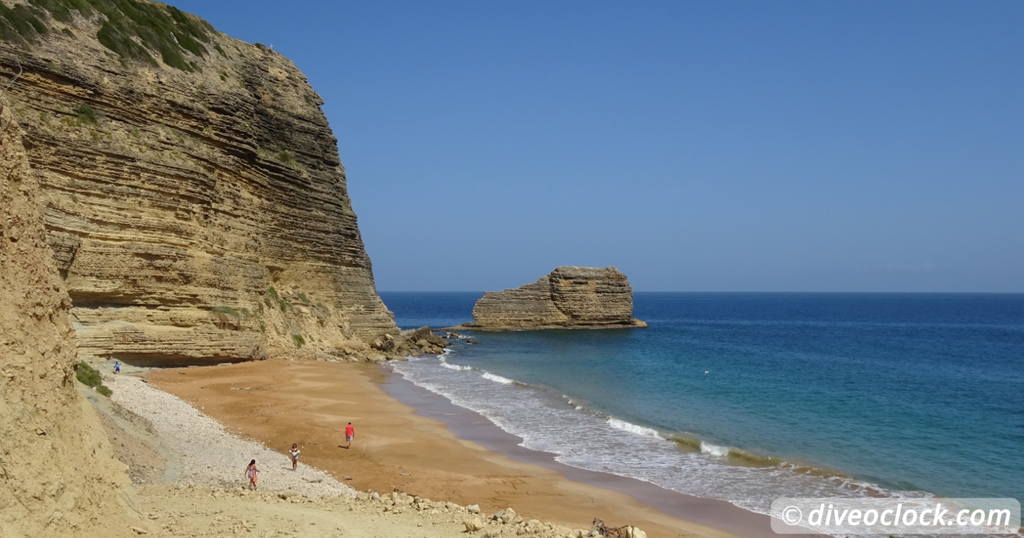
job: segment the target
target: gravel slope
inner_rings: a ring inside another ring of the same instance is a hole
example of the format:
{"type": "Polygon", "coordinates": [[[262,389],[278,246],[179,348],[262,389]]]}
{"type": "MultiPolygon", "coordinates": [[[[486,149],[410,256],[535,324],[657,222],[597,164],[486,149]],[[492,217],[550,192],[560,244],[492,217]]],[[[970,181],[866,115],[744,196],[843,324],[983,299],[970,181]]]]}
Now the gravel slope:
{"type": "Polygon", "coordinates": [[[136,376],[104,375],[106,385],[113,390],[112,400],[149,421],[162,440],[169,466],[166,478],[176,483],[228,487],[245,485],[244,469],[250,459],[255,459],[260,470],[259,487],[265,490],[290,492],[312,497],[339,496],[353,496],[355,491],[326,473],[301,464],[296,471],[291,471],[289,458],[283,453],[288,447],[281,447],[281,453],[252,440],[244,439],[225,430],[223,426],[175,396],[155,389],[136,376]]]}

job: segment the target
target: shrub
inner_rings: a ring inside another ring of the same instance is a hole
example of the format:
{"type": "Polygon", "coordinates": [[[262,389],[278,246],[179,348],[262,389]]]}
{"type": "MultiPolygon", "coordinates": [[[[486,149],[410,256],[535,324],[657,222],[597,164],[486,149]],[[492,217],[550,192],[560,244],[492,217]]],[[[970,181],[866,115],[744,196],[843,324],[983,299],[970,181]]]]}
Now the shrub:
{"type": "Polygon", "coordinates": [[[97,38],[102,45],[118,54],[123,59],[131,60],[150,65],[156,65],[156,62],[143,46],[139,45],[131,36],[108,21],[103,24],[97,34],[97,38]]]}
{"type": "MultiPolygon", "coordinates": [[[[281,311],[286,311],[290,305],[287,299],[281,296],[278,292],[274,287],[269,287],[267,291],[267,295],[270,301],[271,301],[278,306],[281,311]]],[[[264,301],[267,302],[268,307],[272,305],[272,302],[264,301]]]]}
{"type": "Polygon", "coordinates": [[[216,306],[211,309],[212,312],[229,316],[239,319],[242,317],[242,313],[239,310],[229,306],[216,306]]]}
{"type": "Polygon", "coordinates": [[[102,378],[99,372],[87,363],[83,362],[78,362],[75,367],[76,379],[85,385],[93,388],[98,392],[106,397],[110,397],[112,393],[111,389],[102,384],[102,378]]]}
{"type": "Polygon", "coordinates": [[[158,53],[165,64],[186,71],[197,71],[197,64],[188,62],[184,56],[186,52],[196,57],[204,57],[208,52],[207,47],[215,30],[209,23],[170,6],[136,0],[29,0],[29,4],[20,4],[11,9],[0,3],[0,39],[18,42],[31,41],[48,30],[43,21],[52,18],[65,23],[71,23],[77,15],[83,17],[101,16],[102,23],[96,35],[101,44],[123,59],[153,65],[157,64],[150,52],[158,53]]]}
{"type": "Polygon", "coordinates": [[[40,18],[46,18],[46,13],[36,7],[22,4],[17,5],[12,8],[0,3],[0,40],[16,42],[24,42],[33,40],[39,35],[45,34],[49,31],[40,18]]]}
{"type": "Polygon", "coordinates": [[[294,343],[297,348],[301,348],[305,343],[304,338],[299,334],[293,334],[292,337],[294,343]]]}
{"type": "Polygon", "coordinates": [[[93,124],[97,123],[97,119],[95,110],[87,104],[81,104],[75,111],[77,120],[79,124],[93,124]]]}
{"type": "Polygon", "coordinates": [[[251,312],[245,308],[237,308],[221,305],[223,306],[214,306],[209,310],[216,316],[219,328],[224,329],[230,325],[237,331],[240,327],[240,322],[244,319],[251,318],[251,312]]]}
{"type": "Polygon", "coordinates": [[[95,387],[102,383],[101,375],[98,371],[87,363],[79,361],[75,367],[76,377],[80,382],[90,387],[95,387]]]}
{"type": "Polygon", "coordinates": [[[294,163],[295,159],[292,153],[285,150],[277,152],[276,156],[277,160],[285,164],[290,164],[294,163]]]}

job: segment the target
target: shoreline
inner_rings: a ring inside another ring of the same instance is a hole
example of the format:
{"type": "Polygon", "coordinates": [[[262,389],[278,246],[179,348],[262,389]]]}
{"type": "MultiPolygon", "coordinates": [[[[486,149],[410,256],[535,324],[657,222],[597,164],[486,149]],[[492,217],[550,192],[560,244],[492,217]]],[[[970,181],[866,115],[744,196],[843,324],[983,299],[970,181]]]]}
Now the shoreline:
{"type": "Polygon", "coordinates": [[[472,442],[517,461],[546,468],[558,473],[567,479],[627,495],[641,504],[655,509],[669,516],[744,537],[768,537],[779,536],[771,531],[769,516],[744,509],[723,500],[699,497],[670,490],[638,479],[575,467],[558,462],[553,454],[519,446],[522,439],[501,429],[487,418],[472,410],[456,405],[443,396],[415,384],[391,368],[383,368],[388,378],[380,381],[380,387],[393,398],[415,410],[416,414],[444,423],[458,439],[472,442]]]}
{"type": "Polygon", "coordinates": [[[643,482],[562,466],[546,455],[550,465],[543,465],[538,453],[517,447],[531,455],[525,462],[477,442],[461,436],[485,433],[509,447],[516,447],[501,430],[478,415],[489,427],[465,434],[461,426],[471,426],[471,420],[450,427],[450,422],[423,414],[439,408],[437,398],[468,418],[473,412],[456,407],[431,392],[433,403],[414,406],[395,398],[385,388],[417,388],[396,373],[373,365],[346,363],[265,361],[153,371],[146,376],[155,387],[180,397],[233,432],[278,449],[299,441],[304,462],[324,471],[357,490],[385,492],[397,490],[427,498],[463,504],[478,504],[488,514],[511,506],[525,518],[538,519],[572,527],[588,527],[596,516],[612,526],[635,525],[653,536],[770,536],[769,519],[720,501],[669,495],[677,501],[669,511],[695,516],[682,519],[641,500],[643,492],[634,495],[601,485],[604,480],[655,488],[643,482]],[[349,420],[356,424],[356,440],[350,451],[339,446],[340,428],[349,420]],[[759,521],[739,528],[732,519],[750,522],[746,513],[759,521]],[[696,519],[718,524],[700,524],[696,519]]]}

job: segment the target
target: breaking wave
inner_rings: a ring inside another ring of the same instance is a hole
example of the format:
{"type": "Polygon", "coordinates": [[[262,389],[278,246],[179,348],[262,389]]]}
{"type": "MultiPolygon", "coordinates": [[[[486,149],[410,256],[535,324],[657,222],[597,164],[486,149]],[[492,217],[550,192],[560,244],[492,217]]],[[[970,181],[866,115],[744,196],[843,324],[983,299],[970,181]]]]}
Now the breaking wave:
{"type": "Polygon", "coordinates": [[[660,433],[654,429],[638,425],[619,419],[611,417],[606,421],[611,427],[637,435],[652,438],[663,439],[660,433]]]}
{"type": "Polygon", "coordinates": [[[515,383],[515,381],[498,375],[493,374],[489,372],[484,372],[481,377],[498,383],[507,385],[515,383]]]}

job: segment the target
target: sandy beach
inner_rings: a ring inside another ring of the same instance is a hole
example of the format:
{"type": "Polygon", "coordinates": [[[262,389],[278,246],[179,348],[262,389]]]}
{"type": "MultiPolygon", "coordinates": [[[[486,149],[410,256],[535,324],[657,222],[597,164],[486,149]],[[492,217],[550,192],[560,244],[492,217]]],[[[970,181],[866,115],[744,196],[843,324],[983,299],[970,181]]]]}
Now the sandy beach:
{"type": "MultiPolygon", "coordinates": [[[[323,469],[345,484],[359,490],[386,492],[398,490],[432,499],[464,504],[478,504],[487,514],[511,506],[525,518],[534,518],[574,527],[588,527],[596,516],[612,526],[636,525],[654,536],[725,536],[733,534],[722,529],[733,527],[733,533],[747,535],[768,534],[767,520],[716,501],[691,499],[690,511],[708,509],[710,518],[721,525],[702,525],[652,507],[658,503],[637,501],[643,492],[630,495],[570,478],[559,467],[525,462],[456,436],[445,422],[427,417],[389,395],[382,387],[391,374],[377,366],[346,363],[266,361],[239,364],[152,371],[147,377],[154,386],[183,398],[233,432],[251,438],[283,453],[295,441],[303,448],[302,462],[323,469]],[[357,437],[351,449],[343,448],[342,427],[351,420],[356,426],[357,437]],[[741,522],[739,530],[730,519],[738,517],[741,522]]],[[[686,510],[685,502],[676,508],[686,510]]]]}
{"type": "MultiPolygon", "coordinates": [[[[525,519],[507,511],[488,515],[473,507],[396,492],[357,492],[328,473],[306,464],[292,470],[285,455],[255,440],[237,435],[180,398],[156,388],[134,373],[104,374],[104,382],[115,391],[110,399],[89,388],[79,387],[79,391],[97,413],[118,459],[126,466],[134,486],[119,495],[128,509],[129,527],[112,526],[104,535],[119,536],[145,535],[181,538],[259,535],[263,537],[342,536],[441,538],[475,531],[495,538],[527,535],[549,538],[579,538],[593,534],[590,528],[572,529],[547,522],[525,519]],[[258,490],[249,491],[239,467],[254,457],[261,471],[258,490]]],[[[92,536],[96,534],[71,533],[67,536],[92,536]]]]}

